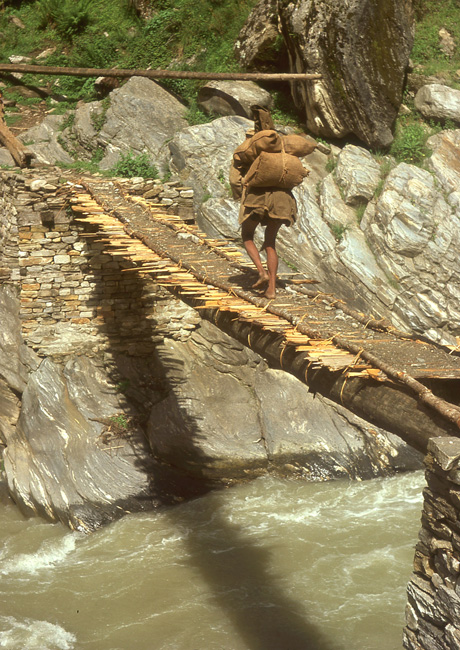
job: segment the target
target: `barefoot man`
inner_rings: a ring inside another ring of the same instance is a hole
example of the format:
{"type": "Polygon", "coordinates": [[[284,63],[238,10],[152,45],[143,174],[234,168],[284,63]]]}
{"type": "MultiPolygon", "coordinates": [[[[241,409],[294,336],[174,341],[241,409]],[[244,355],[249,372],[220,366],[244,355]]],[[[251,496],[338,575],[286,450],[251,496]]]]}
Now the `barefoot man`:
{"type": "Polygon", "coordinates": [[[253,288],[262,288],[268,283],[264,296],[270,299],[276,298],[276,281],[278,265],[278,257],[275,244],[277,235],[281,225],[291,226],[294,222],[296,205],[295,200],[290,191],[284,190],[269,190],[263,192],[259,191],[266,188],[255,188],[248,192],[242,205],[242,214],[240,219],[243,243],[248,254],[260,275],[253,288]],[[265,228],[264,242],[261,250],[265,250],[267,259],[267,271],[263,266],[259,252],[254,242],[255,229],[259,224],[265,228]]]}
{"type": "MultiPolygon", "coordinates": [[[[242,230],[242,237],[245,248],[260,275],[253,288],[266,288],[264,296],[269,299],[275,298],[278,260],[275,244],[277,234],[281,225],[291,226],[295,221],[297,210],[295,198],[290,190],[267,187],[249,187],[243,188],[241,179],[247,171],[247,167],[234,163],[230,176],[230,181],[234,198],[241,200],[239,219],[242,230]],[[261,250],[265,250],[267,259],[267,270],[263,265],[257,248],[254,242],[254,233],[258,225],[265,227],[265,233],[264,242],[261,250]]],[[[253,107],[255,129],[248,132],[246,136],[250,137],[259,131],[274,130],[274,126],[269,112],[259,107],[253,107]]]]}

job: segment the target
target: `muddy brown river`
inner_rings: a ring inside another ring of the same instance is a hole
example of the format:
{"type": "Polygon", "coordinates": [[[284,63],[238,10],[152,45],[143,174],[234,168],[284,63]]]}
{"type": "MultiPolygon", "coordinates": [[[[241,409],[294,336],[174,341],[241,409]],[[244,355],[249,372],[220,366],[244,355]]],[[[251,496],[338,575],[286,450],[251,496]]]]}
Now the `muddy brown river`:
{"type": "Polygon", "coordinates": [[[423,472],[418,472],[387,479],[358,482],[307,483],[266,478],[191,501],[162,512],[129,516],[89,536],[71,532],[60,525],[51,525],[39,519],[24,519],[3,492],[0,501],[0,527],[2,538],[0,554],[0,647],[17,650],[349,650],[400,650],[404,620],[405,588],[410,575],[420,519],[423,472]]]}

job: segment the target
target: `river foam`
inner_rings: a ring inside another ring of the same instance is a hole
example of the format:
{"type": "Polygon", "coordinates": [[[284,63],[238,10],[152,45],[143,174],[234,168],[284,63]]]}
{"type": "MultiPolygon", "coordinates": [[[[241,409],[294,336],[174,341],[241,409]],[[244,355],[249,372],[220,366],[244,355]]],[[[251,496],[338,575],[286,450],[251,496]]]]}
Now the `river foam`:
{"type": "Polygon", "coordinates": [[[26,618],[21,620],[11,616],[0,616],[0,648],[12,650],[74,650],[77,639],[75,635],[67,631],[59,625],[51,623],[47,621],[30,619],[26,618]]]}
{"type": "Polygon", "coordinates": [[[0,562],[0,575],[6,576],[15,573],[21,573],[33,575],[44,569],[50,569],[65,562],[67,558],[76,548],[76,541],[77,535],[73,533],[69,533],[63,537],[44,542],[37,551],[23,554],[19,554],[0,562]]]}

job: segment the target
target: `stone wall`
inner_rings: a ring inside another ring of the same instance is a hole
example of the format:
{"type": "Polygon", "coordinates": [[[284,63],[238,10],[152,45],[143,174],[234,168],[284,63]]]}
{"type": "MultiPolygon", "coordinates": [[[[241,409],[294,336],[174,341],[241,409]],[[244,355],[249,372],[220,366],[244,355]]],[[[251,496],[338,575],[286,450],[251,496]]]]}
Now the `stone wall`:
{"type": "Polygon", "coordinates": [[[415,552],[414,571],[408,587],[408,601],[406,611],[406,626],[404,636],[404,647],[408,650],[453,650],[460,647],[460,438],[432,438],[429,443],[426,465],[427,487],[424,491],[424,502],[422,514],[422,526],[415,552]]]}
{"type": "MultiPolygon", "coordinates": [[[[61,338],[70,343],[75,336],[79,339],[80,351],[88,352],[100,333],[107,341],[106,347],[135,354],[138,347],[144,352],[164,335],[164,326],[172,338],[181,338],[183,331],[193,327],[183,316],[187,307],[178,301],[171,302],[171,295],[148,279],[142,279],[135,273],[126,272],[131,263],[104,253],[104,245],[85,235],[86,226],[70,208],[70,196],[72,189],[79,181],[69,173],[57,169],[52,172],[1,172],[0,261],[0,281],[18,285],[20,292],[20,315],[25,343],[45,355],[54,349],[61,338]],[[157,305],[168,301],[167,315],[157,305]],[[81,350],[82,332],[88,343],[81,350]]],[[[186,219],[193,215],[193,191],[174,182],[170,183],[133,179],[129,181],[119,181],[127,190],[164,206],[165,211],[180,215],[186,219]]]]}

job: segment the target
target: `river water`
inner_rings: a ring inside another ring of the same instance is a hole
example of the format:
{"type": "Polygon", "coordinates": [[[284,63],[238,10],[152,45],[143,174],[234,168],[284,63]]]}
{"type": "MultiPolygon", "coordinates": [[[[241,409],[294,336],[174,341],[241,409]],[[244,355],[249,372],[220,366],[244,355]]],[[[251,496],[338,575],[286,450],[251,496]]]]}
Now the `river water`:
{"type": "Polygon", "coordinates": [[[351,650],[400,650],[404,620],[405,588],[410,575],[420,519],[423,472],[363,482],[308,483],[267,478],[206,496],[161,512],[129,516],[89,536],[71,532],[60,525],[51,525],[39,519],[24,519],[3,492],[0,501],[0,528],[3,542],[0,552],[0,647],[21,650],[351,650]]]}

